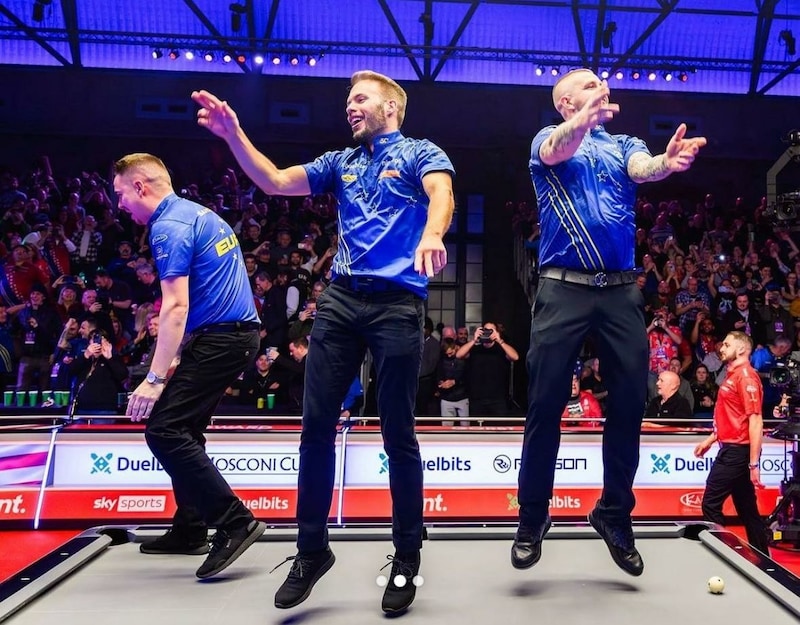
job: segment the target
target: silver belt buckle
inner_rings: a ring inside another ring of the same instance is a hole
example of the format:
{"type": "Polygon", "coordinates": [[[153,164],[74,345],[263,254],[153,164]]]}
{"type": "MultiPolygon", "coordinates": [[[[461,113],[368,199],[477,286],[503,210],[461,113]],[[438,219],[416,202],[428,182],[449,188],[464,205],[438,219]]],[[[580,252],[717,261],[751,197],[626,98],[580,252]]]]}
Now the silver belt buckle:
{"type": "Polygon", "coordinates": [[[602,272],[597,272],[593,277],[594,286],[601,288],[608,286],[608,277],[606,273],[602,272]]]}

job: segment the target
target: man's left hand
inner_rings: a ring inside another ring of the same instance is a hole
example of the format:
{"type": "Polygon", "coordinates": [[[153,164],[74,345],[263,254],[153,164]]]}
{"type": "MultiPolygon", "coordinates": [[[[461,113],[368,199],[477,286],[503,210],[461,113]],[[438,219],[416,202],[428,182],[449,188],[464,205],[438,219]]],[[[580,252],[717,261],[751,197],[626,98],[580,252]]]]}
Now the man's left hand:
{"type": "Polygon", "coordinates": [[[163,383],[155,384],[144,381],[135,390],[129,400],[125,416],[129,416],[133,422],[139,422],[149,417],[153,407],[163,392],[165,386],[163,383]]]}
{"type": "Polygon", "coordinates": [[[687,138],[685,136],[687,129],[686,123],[680,124],[675,133],[669,142],[664,155],[667,166],[671,172],[680,172],[688,170],[695,158],[700,148],[706,145],[707,141],[705,137],[687,138]]]}
{"type": "Polygon", "coordinates": [[[440,272],[447,265],[447,253],[441,237],[434,235],[423,235],[423,236],[415,252],[414,270],[421,275],[425,275],[429,278],[431,278],[440,272]]]}

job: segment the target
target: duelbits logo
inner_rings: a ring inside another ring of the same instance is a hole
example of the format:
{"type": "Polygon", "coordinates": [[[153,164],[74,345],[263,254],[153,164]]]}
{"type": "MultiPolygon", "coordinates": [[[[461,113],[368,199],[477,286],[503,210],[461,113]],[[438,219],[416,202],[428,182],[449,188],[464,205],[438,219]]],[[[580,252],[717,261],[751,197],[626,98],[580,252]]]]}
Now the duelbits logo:
{"type": "Polygon", "coordinates": [[[651,454],[651,458],[653,462],[651,473],[653,474],[658,473],[663,473],[670,474],[669,461],[672,454],[666,454],[662,456],[655,454],[651,454]]]}
{"type": "Polygon", "coordinates": [[[91,474],[102,473],[111,474],[111,462],[114,454],[110,453],[103,455],[92,452],[90,455],[92,460],[91,474]]]}
{"type": "Polygon", "coordinates": [[[389,472],[389,460],[387,455],[383,452],[379,453],[380,467],[379,474],[381,475],[389,472]]]}

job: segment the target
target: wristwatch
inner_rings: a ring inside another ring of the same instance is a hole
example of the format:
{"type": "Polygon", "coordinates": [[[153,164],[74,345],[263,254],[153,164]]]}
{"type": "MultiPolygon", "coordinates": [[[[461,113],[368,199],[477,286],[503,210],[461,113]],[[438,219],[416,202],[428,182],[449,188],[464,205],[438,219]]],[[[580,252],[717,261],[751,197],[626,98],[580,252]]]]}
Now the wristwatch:
{"type": "Polygon", "coordinates": [[[748,464],[748,468],[751,469],[756,469],[760,467],[760,463],[756,463],[754,464],[748,464]]]}
{"type": "Polygon", "coordinates": [[[165,383],[167,378],[159,376],[153,371],[149,371],[145,377],[145,381],[151,384],[161,384],[165,383]]]}

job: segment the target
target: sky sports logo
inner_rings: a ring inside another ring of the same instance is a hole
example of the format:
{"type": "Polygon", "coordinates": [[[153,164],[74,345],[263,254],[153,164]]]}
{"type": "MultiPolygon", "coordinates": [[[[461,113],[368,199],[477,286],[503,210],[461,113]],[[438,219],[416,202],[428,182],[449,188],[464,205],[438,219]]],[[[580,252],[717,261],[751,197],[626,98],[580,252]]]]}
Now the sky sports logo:
{"type": "Polygon", "coordinates": [[[120,495],[116,498],[103,496],[94,500],[93,505],[93,510],[102,510],[107,512],[130,513],[139,513],[164,512],[166,508],[166,496],[162,495],[120,495]]]}

